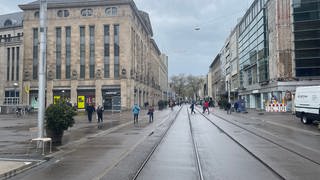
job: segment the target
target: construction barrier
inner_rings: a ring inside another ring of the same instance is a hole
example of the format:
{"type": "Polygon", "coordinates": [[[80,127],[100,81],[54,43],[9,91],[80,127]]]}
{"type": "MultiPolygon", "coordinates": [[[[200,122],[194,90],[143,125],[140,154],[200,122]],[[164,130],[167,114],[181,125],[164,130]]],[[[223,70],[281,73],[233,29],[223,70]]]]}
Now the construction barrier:
{"type": "Polygon", "coordinates": [[[273,104],[267,104],[265,108],[266,112],[287,112],[287,106],[286,104],[282,104],[277,103],[273,104]]]}

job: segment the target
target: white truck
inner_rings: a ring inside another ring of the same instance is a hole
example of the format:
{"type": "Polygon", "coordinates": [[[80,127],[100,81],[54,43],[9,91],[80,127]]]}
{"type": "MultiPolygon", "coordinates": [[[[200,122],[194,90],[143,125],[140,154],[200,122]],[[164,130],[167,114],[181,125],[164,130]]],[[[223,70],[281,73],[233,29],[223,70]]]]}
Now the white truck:
{"type": "Polygon", "coordinates": [[[298,87],[296,88],[295,99],[295,113],[297,117],[301,118],[301,122],[304,124],[309,124],[316,120],[320,121],[320,86],[306,86],[304,87],[298,87]]]}

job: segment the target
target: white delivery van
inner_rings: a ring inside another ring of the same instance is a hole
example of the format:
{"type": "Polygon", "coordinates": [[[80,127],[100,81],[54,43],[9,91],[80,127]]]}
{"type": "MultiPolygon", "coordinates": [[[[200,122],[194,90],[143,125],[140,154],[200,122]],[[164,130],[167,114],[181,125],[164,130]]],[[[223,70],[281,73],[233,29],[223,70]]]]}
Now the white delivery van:
{"type": "Polygon", "coordinates": [[[296,88],[295,97],[295,113],[297,117],[301,118],[301,122],[305,124],[307,124],[311,123],[315,120],[320,120],[320,86],[307,86],[303,87],[298,87],[296,88]]]}

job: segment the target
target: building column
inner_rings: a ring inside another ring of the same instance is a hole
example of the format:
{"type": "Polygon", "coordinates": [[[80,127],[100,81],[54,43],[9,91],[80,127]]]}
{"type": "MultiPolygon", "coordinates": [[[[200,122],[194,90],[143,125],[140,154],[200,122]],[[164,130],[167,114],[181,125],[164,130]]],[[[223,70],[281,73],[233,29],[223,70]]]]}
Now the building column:
{"type": "Polygon", "coordinates": [[[249,101],[250,103],[249,108],[255,108],[255,98],[254,94],[250,94],[249,97],[249,101]]]}
{"type": "Polygon", "coordinates": [[[129,94],[130,92],[130,86],[128,89],[127,80],[128,79],[121,79],[120,85],[121,101],[121,109],[126,109],[130,106],[129,101],[130,99],[129,98],[131,94],[129,94]]]}
{"type": "Polygon", "coordinates": [[[266,109],[265,108],[264,103],[264,98],[263,93],[260,93],[260,102],[261,104],[260,105],[262,110],[266,109]]]}
{"type": "Polygon", "coordinates": [[[96,106],[98,105],[102,105],[103,100],[102,93],[102,80],[98,79],[97,81],[96,79],[95,86],[95,100],[96,106]]]}
{"type": "Polygon", "coordinates": [[[71,85],[70,94],[71,102],[73,103],[77,103],[78,105],[77,91],[78,81],[76,80],[71,80],[71,85]]]}

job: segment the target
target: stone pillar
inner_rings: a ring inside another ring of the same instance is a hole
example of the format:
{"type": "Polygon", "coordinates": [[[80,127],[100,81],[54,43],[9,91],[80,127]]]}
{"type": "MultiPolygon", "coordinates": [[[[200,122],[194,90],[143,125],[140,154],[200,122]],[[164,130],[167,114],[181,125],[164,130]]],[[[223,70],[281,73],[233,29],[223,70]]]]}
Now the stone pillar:
{"type": "Polygon", "coordinates": [[[102,95],[102,90],[101,92],[102,86],[102,81],[103,80],[99,79],[97,81],[96,79],[95,86],[96,84],[95,95],[96,101],[96,105],[100,105],[98,104],[102,105],[103,100],[102,95]]]}
{"type": "Polygon", "coordinates": [[[265,108],[264,102],[264,98],[263,93],[260,93],[260,104],[261,102],[260,106],[263,111],[265,108]]]}
{"type": "Polygon", "coordinates": [[[77,91],[78,81],[76,80],[71,80],[71,85],[70,94],[71,102],[74,103],[78,103],[77,95],[77,91]]]}
{"type": "Polygon", "coordinates": [[[128,88],[127,81],[127,79],[121,79],[120,89],[121,93],[121,110],[125,110],[126,109],[130,106],[129,102],[130,100],[130,96],[133,96],[133,94],[128,94],[132,92],[130,92],[130,88],[128,88]]]}

